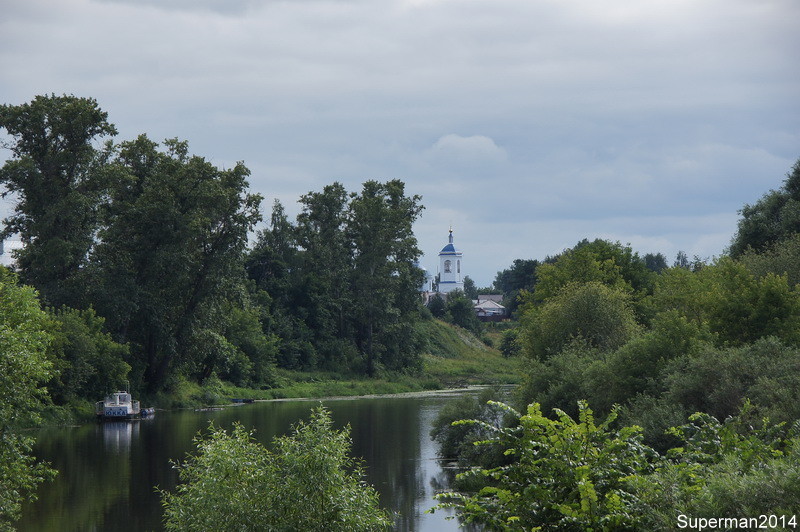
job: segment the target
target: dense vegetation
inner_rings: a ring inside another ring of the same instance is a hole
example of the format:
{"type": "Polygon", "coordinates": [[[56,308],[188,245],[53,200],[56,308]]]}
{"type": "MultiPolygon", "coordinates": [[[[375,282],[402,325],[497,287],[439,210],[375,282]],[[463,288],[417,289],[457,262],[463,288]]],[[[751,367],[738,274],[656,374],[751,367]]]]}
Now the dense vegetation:
{"type": "Polygon", "coordinates": [[[506,419],[474,403],[462,405],[463,414],[474,421],[449,426],[456,414],[447,412],[434,431],[445,455],[477,468],[459,479],[460,492],[447,495],[444,504],[457,507],[464,519],[486,524],[492,530],[526,530],[538,526],[570,530],[675,529],[679,515],[708,518],[771,515],[790,517],[800,512],[800,407],[800,289],[798,282],[800,219],[794,214],[800,197],[800,160],[779,190],[769,192],[757,204],[745,206],[729,253],[711,261],[690,260],[681,252],[671,268],[660,254],[640,258],[630,247],[605,241],[583,242],[546,261],[516,261],[511,269],[499,273],[496,284],[518,300],[518,324],[503,351],[521,353],[527,367],[515,401],[523,415],[508,406],[506,419]],[[481,454],[469,444],[484,441],[500,450],[481,454]],[[606,420],[595,425],[595,413],[606,420]]]}

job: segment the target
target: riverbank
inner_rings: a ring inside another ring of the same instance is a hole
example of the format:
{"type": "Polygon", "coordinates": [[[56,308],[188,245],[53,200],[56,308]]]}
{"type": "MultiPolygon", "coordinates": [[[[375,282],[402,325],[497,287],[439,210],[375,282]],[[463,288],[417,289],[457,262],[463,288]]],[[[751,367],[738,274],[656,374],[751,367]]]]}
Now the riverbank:
{"type": "Polygon", "coordinates": [[[503,385],[518,384],[520,379],[519,358],[504,358],[499,351],[486,345],[469,332],[455,326],[436,320],[432,320],[422,325],[428,342],[428,348],[422,356],[423,369],[417,373],[387,373],[373,378],[338,374],[334,372],[306,372],[277,369],[277,386],[267,389],[240,388],[218,381],[208,383],[199,390],[195,390],[186,397],[172,397],[180,402],[215,404],[228,402],[232,398],[260,400],[306,398],[319,398],[388,395],[467,387],[475,385],[503,385]]]}
{"type": "MultiPolygon", "coordinates": [[[[512,385],[520,382],[519,358],[504,358],[498,350],[487,346],[473,335],[458,327],[436,320],[432,320],[421,325],[428,342],[426,351],[422,356],[422,369],[415,373],[395,373],[387,372],[372,378],[361,376],[319,371],[295,371],[277,368],[275,386],[267,389],[242,388],[212,377],[202,385],[185,379],[179,381],[168,391],[151,398],[142,398],[142,404],[160,409],[195,408],[230,404],[233,399],[260,400],[345,397],[391,395],[460,388],[478,385],[512,385]]],[[[93,403],[86,401],[55,409],[47,417],[46,424],[62,424],[93,418],[93,403]]]]}

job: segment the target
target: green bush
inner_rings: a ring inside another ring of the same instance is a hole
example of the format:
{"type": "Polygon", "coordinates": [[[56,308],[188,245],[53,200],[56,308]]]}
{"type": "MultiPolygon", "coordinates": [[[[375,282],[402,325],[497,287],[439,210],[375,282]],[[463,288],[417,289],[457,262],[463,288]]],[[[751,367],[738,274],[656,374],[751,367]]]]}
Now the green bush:
{"type": "Polygon", "coordinates": [[[278,531],[297,530],[323,532],[385,530],[392,524],[386,512],[379,508],[377,492],[362,481],[363,472],[358,462],[348,456],[350,449],[349,428],[339,431],[334,429],[329,412],[321,407],[313,410],[309,423],[298,422],[291,435],[274,439],[274,451],[270,451],[254,440],[253,434],[236,424],[230,434],[221,429],[213,429],[209,436],[195,438],[198,452],[181,464],[175,464],[182,482],[174,493],[162,492],[166,529],[185,531],[278,531]]]}
{"type": "Polygon", "coordinates": [[[460,477],[478,477],[484,479],[484,487],[475,493],[448,493],[439,496],[440,508],[455,508],[464,522],[484,524],[489,530],[516,531],[545,529],[550,530],[638,530],[639,517],[629,511],[631,495],[625,481],[629,476],[652,472],[651,462],[656,456],[655,452],[642,444],[639,427],[611,428],[617,412],[612,413],[602,424],[596,424],[591,410],[585,402],[579,402],[577,422],[562,411],[556,411],[556,420],[544,417],[538,404],[531,404],[523,416],[504,404],[494,403],[518,418],[518,424],[508,429],[476,420],[461,422],[470,425],[478,425],[493,434],[483,445],[500,445],[515,460],[510,464],[490,469],[476,468],[460,477]]]}

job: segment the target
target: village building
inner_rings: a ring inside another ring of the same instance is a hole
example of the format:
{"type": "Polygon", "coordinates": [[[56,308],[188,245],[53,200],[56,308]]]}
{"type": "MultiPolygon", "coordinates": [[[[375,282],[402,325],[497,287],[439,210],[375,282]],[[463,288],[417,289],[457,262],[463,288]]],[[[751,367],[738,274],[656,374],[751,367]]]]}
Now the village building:
{"type": "Polygon", "coordinates": [[[484,294],[478,295],[478,299],[472,300],[477,316],[479,320],[488,322],[493,321],[501,321],[507,317],[507,312],[505,307],[501,304],[503,296],[499,294],[484,294]]]}

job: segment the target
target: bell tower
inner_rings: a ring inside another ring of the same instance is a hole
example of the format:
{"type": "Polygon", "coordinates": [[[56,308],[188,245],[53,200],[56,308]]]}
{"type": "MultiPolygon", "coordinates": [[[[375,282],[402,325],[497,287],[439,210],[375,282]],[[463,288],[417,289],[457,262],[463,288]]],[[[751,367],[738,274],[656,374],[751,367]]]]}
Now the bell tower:
{"type": "Polygon", "coordinates": [[[463,253],[454,246],[453,232],[451,227],[449,232],[448,243],[439,254],[439,292],[445,294],[455,290],[463,290],[464,286],[463,281],[463,253]]]}

